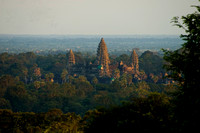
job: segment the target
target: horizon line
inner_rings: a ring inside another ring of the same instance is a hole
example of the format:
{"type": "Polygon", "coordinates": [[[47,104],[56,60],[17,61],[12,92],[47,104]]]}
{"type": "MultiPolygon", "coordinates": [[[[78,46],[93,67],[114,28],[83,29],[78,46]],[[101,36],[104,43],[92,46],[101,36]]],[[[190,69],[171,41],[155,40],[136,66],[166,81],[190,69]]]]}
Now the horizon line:
{"type": "Polygon", "coordinates": [[[0,33],[0,35],[10,35],[21,36],[25,35],[23,36],[179,36],[182,34],[4,34],[0,33]]]}

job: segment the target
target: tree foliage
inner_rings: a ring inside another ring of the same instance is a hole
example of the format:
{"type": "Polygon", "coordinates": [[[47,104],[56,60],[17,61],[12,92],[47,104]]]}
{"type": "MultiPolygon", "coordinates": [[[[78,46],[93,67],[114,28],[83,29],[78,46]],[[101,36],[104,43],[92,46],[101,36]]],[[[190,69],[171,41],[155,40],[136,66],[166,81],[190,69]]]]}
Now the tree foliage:
{"type": "Polygon", "coordinates": [[[146,51],[140,56],[139,61],[140,70],[144,70],[146,74],[150,75],[148,74],[152,73],[158,75],[161,73],[164,73],[165,72],[163,68],[162,69],[163,63],[163,59],[159,56],[150,51],[146,51]]]}
{"type": "Polygon", "coordinates": [[[165,95],[158,93],[152,93],[146,98],[137,98],[135,99],[131,102],[123,104],[123,105],[107,109],[100,108],[100,109],[92,111],[88,111],[85,116],[84,118],[86,122],[85,127],[85,131],[89,133],[93,133],[94,132],[98,133],[113,132],[117,133],[130,132],[169,132],[174,130],[169,128],[168,129],[168,125],[171,121],[169,108],[170,104],[169,99],[170,98],[165,95]]]}
{"type": "Polygon", "coordinates": [[[175,110],[177,121],[178,126],[182,132],[183,131],[194,130],[194,131],[198,129],[198,126],[200,117],[199,113],[200,99],[199,97],[200,91],[199,77],[200,73],[200,6],[194,6],[197,10],[195,13],[189,14],[181,18],[183,22],[184,23],[180,23],[180,21],[178,17],[173,17],[172,21],[175,25],[185,30],[186,34],[185,35],[181,35],[181,37],[185,42],[180,49],[177,50],[172,52],[173,51],[165,51],[165,54],[164,59],[168,62],[165,66],[165,67],[170,73],[169,77],[170,77],[177,81],[179,86],[179,90],[176,94],[175,105],[176,105],[175,110]]]}
{"type": "Polygon", "coordinates": [[[81,118],[80,116],[75,114],[76,113],[69,113],[63,114],[61,110],[57,109],[52,109],[45,113],[31,113],[27,112],[19,113],[21,112],[15,113],[10,110],[0,109],[0,131],[3,132],[18,132],[22,133],[26,132],[31,133],[42,133],[40,132],[50,133],[54,132],[61,133],[65,132],[68,133],[74,132],[75,133],[82,133],[83,131],[83,126],[81,122],[81,118]]]}

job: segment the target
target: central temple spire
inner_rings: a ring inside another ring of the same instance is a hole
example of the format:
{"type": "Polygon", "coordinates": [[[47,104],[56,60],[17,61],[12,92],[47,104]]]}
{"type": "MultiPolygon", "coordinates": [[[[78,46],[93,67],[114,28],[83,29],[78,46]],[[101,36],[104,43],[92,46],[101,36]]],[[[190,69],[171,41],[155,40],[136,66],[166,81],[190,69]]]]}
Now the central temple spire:
{"type": "Polygon", "coordinates": [[[107,48],[106,44],[103,38],[102,37],[98,47],[97,52],[97,63],[99,70],[100,68],[99,72],[99,76],[102,77],[110,77],[110,73],[109,66],[110,62],[107,48]]]}

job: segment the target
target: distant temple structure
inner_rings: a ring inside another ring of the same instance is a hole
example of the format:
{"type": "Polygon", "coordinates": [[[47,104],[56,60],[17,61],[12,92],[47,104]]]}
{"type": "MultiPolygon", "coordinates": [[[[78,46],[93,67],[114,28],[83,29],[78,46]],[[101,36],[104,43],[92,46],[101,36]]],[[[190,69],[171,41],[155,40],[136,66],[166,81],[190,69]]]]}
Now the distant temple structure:
{"type": "Polygon", "coordinates": [[[128,64],[124,64],[123,61],[120,62],[118,66],[118,70],[119,69],[121,74],[126,73],[133,75],[135,77],[139,75],[139,65],[138,56],[135,50],[133,50],[130,57],[130,63],[128,64]]]}
{"type": "Polygon", "coordinates": [[[75,73],[75,68],[76,70],[75,63],[76,63],[75,60],[75,56],[71,48],[70,50],[67,54],[66,57],[67,55],[67,66],[66,66],[69,74],[72,75],[76,74],[75,73]]]}
{"type": "Polygon", "coordinates": [[[133,68],[133,73],[135,74],[139,74],[139,67],[138,56],[135,50],[133,50],[133,52],[131,54],[130,61],[131,65],[133,68]]]}
{"type": "Polygon", "coordinates": [[[74,65],[75,63],[75,57],[73,52],[71,48],[67,56],[68,61],[67,59],[67,65],[68,67],[74,65]]]}
{"type": "Polygon", "coordinates": [[[98,47],[97,52],[97,56],[96,61],[98,66],[99,72],[99,77],[109,77],[111,76],[109,67],[110,61],[107,48],[106,44],[103,38],[102,37],[98,47]]]}
{"type": "Polygon", "coordinates": [[[67,69],[69,74],[73,76],[77,76],[82,75],[86,76],[89,81],[95,77],[96,77],[100,79],[106,79],[105,81],[107,81],[107,79],[115,79],[116,77],[112,74],[116,72],[115,70],[119,71],[119,75],[117,77],[118,77],[124,73],[126,73],[132,75],[132,76],[137,78],[137,80],[141,80],[140,79],[139,65],[138,56],[135,50],[133,50],[130,57],[130,61],[128,64],[124,64],[123,61],[119,62],[116,64],[110,64],[110,61],[107,47],[105,42],[103,38],[101,38],[101,40],[98,46],[97,50],[97,54],[95,63],[88,63],[80,64],[80,63],[75,61],[75,56],[72,50],[69,51],[66,56],[67,56],[67,69]]]}

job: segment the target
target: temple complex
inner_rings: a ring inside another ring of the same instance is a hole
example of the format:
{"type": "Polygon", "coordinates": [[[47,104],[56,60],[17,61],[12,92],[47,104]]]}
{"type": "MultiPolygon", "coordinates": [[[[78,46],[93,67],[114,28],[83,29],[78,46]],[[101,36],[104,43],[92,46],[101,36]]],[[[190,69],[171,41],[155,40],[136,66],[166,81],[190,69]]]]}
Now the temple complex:
{"type": "Polygon", "coordinates": [[[98,46],[97,51],[96,61],[93,63],[88,63],[80,64],[78,61],[76,64],[75,60],[75,56],[72,50],[70,48],[70,50],[67,54],[67,69],[69,74],[73,76],[77,76],[82,75],[86,76],[89,80],[94,78],[95,77],[106,81],[106,80],[119,78],[123,73],[126,73],[133,76],[133,77],[137,77],[138,80],[140,76],[139,67],[139,65],[138,56],[135,50],[133,50],[130,57],[130,61],[128,64],[124,64],[123,61],[119,62],[115,64],[110,64],[110,61],[107,47],[105,42],[103,38],[101,38],[101,40],[98,46]],[[116,77],[116,72],[118,73],[116,77]]]}

